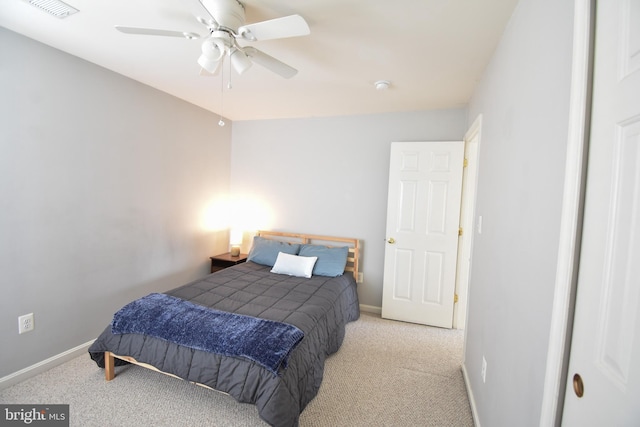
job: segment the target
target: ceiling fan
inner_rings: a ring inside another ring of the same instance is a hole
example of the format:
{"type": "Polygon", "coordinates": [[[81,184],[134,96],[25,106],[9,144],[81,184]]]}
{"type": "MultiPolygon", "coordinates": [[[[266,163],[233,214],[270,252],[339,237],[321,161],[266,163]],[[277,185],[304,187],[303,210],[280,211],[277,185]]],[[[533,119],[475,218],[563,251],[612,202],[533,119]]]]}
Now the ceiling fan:
{"type": "MultiPolygon", "coordinates": [[[[199,0],[210,17],[205,18],[198,16],[196,20],[206,27],[208,33],[201,46],[202,52],[197,62],[201,67],[205,74],[218,74],[225,56],[228,56],[232,67],[241,75],[248,70],[254,62],[285,78],[291,78],[297,73],[296,69],[261,51],[252,46],[243,46],[239,44],[239,40],[251,42],[282,38],[302,36],[310,34],[309,26],[301,15],[293,15],[246,25],[244,6],[238,0],[199,0]]],[[[201,38],[198,33],[120,26],[114,26],[118,31],[129,34],[153,35],[175,37],[182,37],[190,40],[201,38]]]]}

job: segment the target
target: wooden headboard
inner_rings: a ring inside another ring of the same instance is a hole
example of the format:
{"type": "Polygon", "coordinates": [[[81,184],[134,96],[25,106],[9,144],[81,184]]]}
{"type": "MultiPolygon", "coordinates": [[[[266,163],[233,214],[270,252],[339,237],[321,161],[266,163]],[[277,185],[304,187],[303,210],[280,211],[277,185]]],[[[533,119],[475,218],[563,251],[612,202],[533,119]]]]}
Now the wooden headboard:
{"type": "Polygon", "coordinates": [[[347,264],[344,270],[352,273],[355,280],[358,281],[359,263],[359,240],[354,238],[336,237],[316,235],[261,230],[256,233],[262,237],[289,242],[293,243],[310,244],[315,244],[329,246],[346,246],[350,249],[348,251],[347,264]]]}

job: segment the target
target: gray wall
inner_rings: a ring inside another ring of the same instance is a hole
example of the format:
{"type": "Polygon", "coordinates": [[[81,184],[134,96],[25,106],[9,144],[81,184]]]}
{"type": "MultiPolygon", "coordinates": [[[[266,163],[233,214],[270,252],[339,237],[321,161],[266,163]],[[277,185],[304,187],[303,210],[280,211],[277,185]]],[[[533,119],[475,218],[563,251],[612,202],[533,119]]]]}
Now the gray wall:
{"type": "Polygon", "coordinates": [[[476,214],[483,216],[483,233],[474,239],[465,363],[480,422],[485,426],[538,425],[543,386],[555,274],[567,130],[572,21],[572,1],[522,0],[469,106],[469,114],[464,110],[414,112],[351,117],[237,122],[224,128],[216,127],[217,117],[166,95],[0,28],[0,201],[0,291],[0,377],[95,338],[118,306],[151,291],[163,290],[207,272],[207,256],[227,249],[226,233],[204,229],[201,218],[209,204],[223,198],[230,186],[234,195],[262,201],[271,213],[265,226],[274,229],[358,237],[364,241],[364,283],[359,290],[362,304],[381,305],[389,146],[395,140],[459,140],[472,120],[482,112],[483,122],[476,214]],[[18,336],[17,315],[35,312],[36,331],[18,336]],[[479,378],[483,354],[488,362],[486,384],[479,378]]]}
{"type": "Polygon", "coordinates": [[[206,208],[229,190],[231,129],[217,127],[217,116],[124,77],[0,28],[0,201],[0,367],[0,378],[94,339],[108,323],[114,311],[129,300],[153,291],[162,291],[207,273],[209,255],[227,250],[227,232],[216,232],[206,227],[206,208]],[[31,312],[35,313],[35,331],[18,336],[17,316],[31,312]]]}
{"type": "Polygon", "coordinates": [[[235,121],[233,128],[231,183],[232,193],[237,197],[259,198],[271,216],[265,226],[275,230],[353,237],[362,240],[364,284],[359,285],[360,304],[381,307],[385,232],[390,146],[391,141],[448,140],[461,140],[466,130],[467,115],[464,109],[325,118],[272,120],[266,121],[235,121]]]}
{"type": "Polygon", "coordinates": [[[560,219],[566,154],[572,49],[573,5],[572,0],[521,0],[470,103],[468,116],[472,121],[479,113],[483,114],[476,213],[483,216],[482,234],[475,236],[471,273],[465,362],[481,425],[494,427],[507,426],[539,426],[559,240],[560,219]],[[482,382],[480,374],[483,354],[487,361],[486,383],[482,382]]]}

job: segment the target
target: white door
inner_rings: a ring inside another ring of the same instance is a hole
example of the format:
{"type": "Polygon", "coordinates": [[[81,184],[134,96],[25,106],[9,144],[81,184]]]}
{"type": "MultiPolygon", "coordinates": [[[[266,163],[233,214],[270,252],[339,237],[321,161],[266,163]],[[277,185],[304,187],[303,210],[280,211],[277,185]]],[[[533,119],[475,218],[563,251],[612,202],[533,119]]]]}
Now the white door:
{"type": "Polygon", "coordinates": [[[450,142],[392,142],[391,151],[388,198],[382,313],[381,317],[448,328],[452,328],[460,207],[461,197],[464,145],[462,141],[450,142]]]}
{"type": "Polygon", "coordinates": [[[563,415],[563,426],[640,426],[640,253],[640,25],[640,0],[608,0],[598,2],[596,8],[596,38],[593,103],[585,202],[585,210],[573,332],[563,415]]]}

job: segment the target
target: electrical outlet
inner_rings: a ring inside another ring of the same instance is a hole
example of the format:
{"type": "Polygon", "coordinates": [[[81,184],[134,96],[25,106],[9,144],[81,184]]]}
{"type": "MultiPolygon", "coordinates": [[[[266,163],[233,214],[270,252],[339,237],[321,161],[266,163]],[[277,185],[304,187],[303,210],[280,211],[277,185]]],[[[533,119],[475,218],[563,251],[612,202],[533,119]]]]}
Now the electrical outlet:
{"type": "Polygon", "coordinates": [[[485,383],[486,379],[487,363],[485,358],[484,355],[482,358],[482,362],[481,375],[483,383],[485,383]]]}
{"type": "Polygon", "coordinates": [[[363,277],[363,273],[358,273],[358,276],[357,283],[363,283],[364,281],[363,277]]]}
{"type": "Polygon", "coordinates": [[[30,314],[23,315],[18,317],[19,325],[19,334],[21,334],[35,330],[34,329],[34,317],[33,313],[28,313],[30,314]]]}

